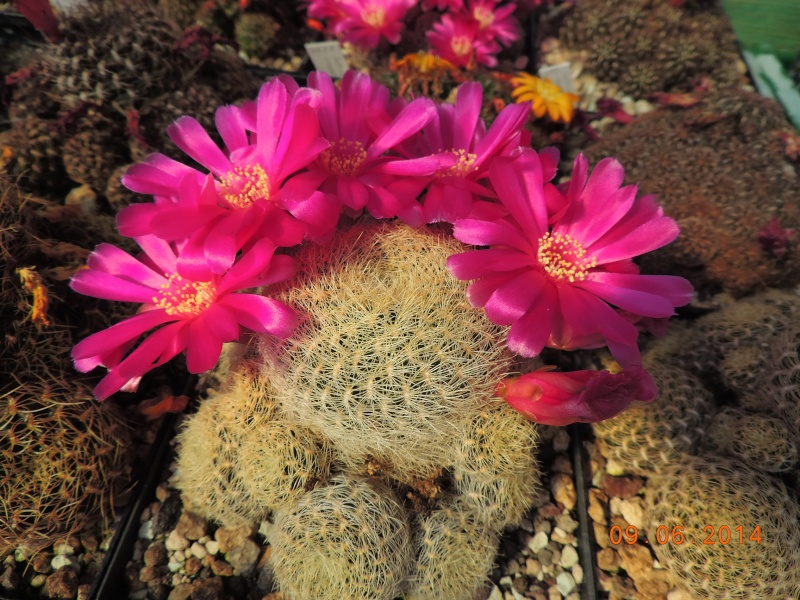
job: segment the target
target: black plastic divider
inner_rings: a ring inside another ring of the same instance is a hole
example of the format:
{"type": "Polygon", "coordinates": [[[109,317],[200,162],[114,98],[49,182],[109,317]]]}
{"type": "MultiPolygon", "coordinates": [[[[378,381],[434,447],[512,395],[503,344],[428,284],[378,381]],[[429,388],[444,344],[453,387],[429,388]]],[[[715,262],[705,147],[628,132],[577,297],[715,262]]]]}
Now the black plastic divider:
{"type": "Polygon", "coordinates": [[[588,513],[588,490],[591,480],[591,472],[587,465],[588,456],[584,456],[583,441],[586,437],[586,424],[575,423],[569,426],[570,442],[570,449],[573,466],[577,502],[576,506],[579,524],[578,533],[578,548],[581,565],[584,571],[583,581],[580,586],[581,594],[581,600],[598,600],[595,570],[595,557],[592,525],[588,513]]]}
{"type": "Polygon", "coordinates": [[[140,526],[139,519],[145,507],[151,502],[162,473],[162,468],[168,455],[169,444],[173,436],[178,414],[168,414],[164,419],[146,462],[141,466],[139,479],[136,488],[121,520],[118,525],[107,553],[103,561],[97,578],[94,582],[88,596],[88,600],[114,600],[125,597],[121,584],[123,571],[132,554],[133,545],[140,526]]]}

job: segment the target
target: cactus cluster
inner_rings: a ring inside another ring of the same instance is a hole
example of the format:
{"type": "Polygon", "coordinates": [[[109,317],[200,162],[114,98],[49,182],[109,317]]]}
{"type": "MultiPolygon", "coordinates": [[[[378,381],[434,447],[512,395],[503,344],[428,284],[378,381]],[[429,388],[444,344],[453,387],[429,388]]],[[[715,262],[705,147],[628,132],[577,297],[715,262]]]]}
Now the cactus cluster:
{"type": "Polygon", "coordinates": [[[301,315],[296,333],[286,342],[254,338],[244,356],[231,362],[231,373],[220,376],[222,388],[191,417],[180,435],[178,485],[190,509],[225,524],[256,523],[273,515],[270,559],[279,585],[289,598],[393,598],[402,592],[410,598],[468,598],[484,583],[493,562],[500,533],[505,526],[518,523],[532,499],[539,478],[534,456],[537,428],[493,395],[494,383],[512,369],[512,357],[499,343],[501,331],[467,303],[462,283],[448,275],[444,260],[461,246],[443,231],[364,221],[339,233],[329,246],[306,245],[295,251],[299,271],[293,279],[270,292],[295,306],[301,315]]]}
{"type": "Polygon", "coordinates": [[[644,361],[660,388],[659,398],[646,408],[629,410],[619,416],[594,426],[601,452],[629,470],[649,477],[646,489],[649,523],[645,530],[651,542],[658,534],[657,528],[683,526],[686,543],[650,543],[660,561],[670,572],[673,583],[699,598],[797,598],[800,593],[800,534],[798,501],[778,476],[797,471],[800,440],[800,327],[796,326],[800,297],[787,291],[769,290],[757,295],[736,300],[726,296],[715,299],[720,309],[696,320],[690,327],[677,328],[652,345],[644,355],[644,361]],[[724,525],[731,531],[731,543],[703,543],[713,526],[715,536],[728,534],[719,530],[724,525]],[[748,539],[757,525],[761,528],[761,544],[748,539]],[[738,526],[742,526],[744,538],[740,543],[738,526]]]}
{"type": "Polygon", "coordinates": [[[614,155],[625,165],[627,182],[637,182],[642,193],[655,193],[665,209],[679,224],[682,234],[674,243],[641,257],[641,267],[650,272],[662,272],[685,276],[702,293],[728,292],[739,297],[766,287],[791,287],[800,283],[800,262],[796,243],[776,250],[764,236],[774,218],[782,230],[800,228],[800,207],[796,200],[800,191],[800,175],[786,155],[782,135],[792,129],[777,102],[746,91],[711,92],[689,108],[663,107],[639,117],[627,126],[609,134],[585,151],[591,162],[614,155]]]}
{"type": "Polygon", "coordinates": [[[93,301],[86,304],[82,315],[65,308],[70,296],[62,275],[85,258],[86,251],[76,244],[87,241],[98,231],[81,218],[72,223],[57,217],[69,211],[21,195],[15,187],[0,179],[0,337],[0,450],[0,557],[22,544],[34,548],[53,540],[51,536],[75,532],[106,514],[111,500],[129,484],[131,430],[115,405],[96,403],[91,394],[92,381],[75,375],[69,355],[75,336],[93,327],[109,316],[107,306],[93,301]]]}
{"type": "Polygon", "coordinates": [[[577,3],[563,24],[559,33],[560,39],[571,49],[584,51],[586,55],[586,67],[602,81],[618,82],[624,92],[639,97],[652,93],[690,86],[700,76],[708,76],[725,87],[738,81],[738,75],[734,66],[737,53],[733,32],[722,11],[713,5],[675,7],[666,2],[653,2],[649,0],[635,0],[622,6],[612,0],[587,0],[577,3]]]}

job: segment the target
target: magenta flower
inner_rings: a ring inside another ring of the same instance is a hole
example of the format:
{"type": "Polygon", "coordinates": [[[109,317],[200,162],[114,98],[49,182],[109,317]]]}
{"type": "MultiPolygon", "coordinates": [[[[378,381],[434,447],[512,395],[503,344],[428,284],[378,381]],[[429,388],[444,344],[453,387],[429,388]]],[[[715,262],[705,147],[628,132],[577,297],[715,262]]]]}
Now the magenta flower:
{"type": "Polygon", "coordinates": [[[432,30],[425,33],[433,53],[458,66],[474,69],[478,63],[492,68],[498,64],[495,56],[501,49],[500,45],[492,39],[487,40],[479,37],[480,31],[479,23],[470,17],[459,14],[445,14],[438,23],[434,24],[432,30]]]}
{"type": "Polygon", "coordinates": [[[487,175],[490,162],[493,157],[505,154],[520,146],[524,123],[528,117],[530,106],[525,104],[507,106],[497,117],[487,132],[486,127],[480,116],[483,90],[478,82],[468,82],[458,88],[455,104],[444,103],[437,105],[437,113],[432,121],[422,129],[421,134],[413,137],[403,148],[405,155],[414,156],[448,153],[452,158],[452,166],[444,166],[435,172],[429,184],[424,198],[423,211],[425,222],[447,221],[451,223],[458,219],[467,217],[472,207],[474,195],[492,196],[492,192],[479,182],[487,175]]]}
{"type": "Polygon", "coordinates": [[[400,40],[404,25],[403,21],[409,9],[417,4],[417,0],[350,0],[339,5],[345,17],[336,21],[334,32],[341,35],[343,39],[357,45],[370,48],[376,48],[382,37],[392,44],[397,44],[400,40]]]}
{"type": "Polygon", "coordinates": [[[214,176],[216,196],[204,186],[204,174],[158,153],[130,168],[123,179],[124,185],[133,191],[156,195],[155,202],[131,205],[118,214],[118,228],[123,235],[134,237],[153,234],[167,241],[189,239],[182,251],[178,268],[182,275],[197,279],[205,278],[209,269],[216,274],[222,274],[232,265],[237,251],[265,236],[279,246],[291,246],[302,241],[307,232],[311,238],[337,222],[339,212],[320,194],[312,193],[302,198],[295,197],[290,201],[283,197],[282,187],[287,178],[313,161],[329,144],[320,136],[315,107],[320,100],[318,92],[304,88],[290,92],[281,80],[274,79],[262,87],[256,102],[249,111],[232,106],[220,107],[216,114],[216,124],[226,149],[220,150],[197,120],[183,116],[167,129],[170,137],[191,158],[208,169],[214,176]]]}
{"type": "Polygon", "coordinates": [[[145,252],[139,259],[110,244],[100,244],[87,260],[88,269],[77,272],[71,282],[72,289],[85,295],[112,300],[142,303],[138,314],[84,339],[73,348],[72,355],[77,371],[86,372],[103,365],[110,370],[94,390],[99,401],[122,389],[133,391],[144,373],[163,364],[186,349],[188,370],[196,374],[210,369],[217,363],[223,343],[239,339],[241,325],[256,332],[286,338],[296,325],[296,314],[287,304],[259,295],[233,293],[239,290],[278,282],[293,276],[293,260],[286,256],[273,256],[276,247],[267,239],[258,240],[225,274],[203,281],[184,278],[177,272],[178,254],[173,245],[153,235],[136,239],[145,252]],[[152,329],[150,335],[128,354],[139,337],[152,329]]]}
{"type": "Polygon", "coordinates": [[[431,156],[405,160],[387,154],[390,150],[417,132],[435,116],[436,108],[430,99],[421,98],[407,104],[393,119],[389,112],[389,89],[370,80],[367,75],[348,70],[341,83],[341,90],[336,88],[327,74],[316,71],[309,76],[309,86],[321,92],[322,100],[319,109],[319,119],[323,134],[330,142],[330,146],[302,173],[293,178],[284,189],[287,197],[306,196],[317,190],[324,192],[331,203],[343,204],[354,212],[366,207],[375,218],[399,217],[409,224],[419,225],[423,224],[422,211],[416,199],[426,183],[419,178],[432,174],[439,168],[441,161],[431,156]]]}
{"type": "Polygon", "coordinates": [[[520,35],[518,24],[514,16],[517,6],[514,2],[500,7],[497,6],[499,0],[469,0],[469,14],[478,24],[478,39],[487,42],[494,40],[507,47],[519,39],[520,35]]]}
{"type": "Polygon", "coordinates": [[[544,369],[503,380],[498,384],[495,394],[528,419],[541,424],[561,426],[576,422],[597,422],[616,416],[635,401],[650,402],[656,398],[658,390],[650,374],[641,367],[632,366],[615,375],[607,371],[586,370],[564,373],[544,369]]]}
{"type": "Polygon", "coordinates": [[[510,215],[491,219],[465,219],[455,222],[454,237],[465,243],[490,247],[450,256],[447,267],[458,280],[476,280],[467,290],[472,305],[484,307],[490,320],[498,325],[512,325],[508,335],[508,348],[525,357],[537,356],[545,345],[566,350],[607,346],[617,361],[625,367],[642,364],[637,342],[638,330],[632,321],[639,317],[662,318],[673,316],[675,307],[689,302],[693,288],[683,277],[640,274],[631,258],[671,243],[679,233],[677,224],[666,216],[653,195],[636,198],[636,186],[622,186],[625,171],[615,159],[601,160],[589,178],[586,158],[581,154],[575,161],[571,182],[560,190],[544,184],[541,159],[533,150],[522,151],[515,157],[496,157],[488,176],[499,201],[510,215]]]}

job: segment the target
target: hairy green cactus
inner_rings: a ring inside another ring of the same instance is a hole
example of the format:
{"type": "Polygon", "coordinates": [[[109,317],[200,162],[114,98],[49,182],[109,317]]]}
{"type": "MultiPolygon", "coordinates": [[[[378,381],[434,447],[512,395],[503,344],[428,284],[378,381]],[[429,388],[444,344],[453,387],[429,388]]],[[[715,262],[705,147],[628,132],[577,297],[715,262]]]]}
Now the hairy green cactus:
{"type": "Polygon", "coordinates": [[[459,444],[453,468],[455,487],[465,506],[476,513],[483,522],[492,524],[498,529],[519,523],[538,485],[537,466],[533,451],[537,443],[537,430],[523,417],[504,402],[497,402],[473,418],[459,444]]]}
{"type": "Polygon", "coordinates": [[[714,404],[712,394],[704,386],[701,380],[689,372],[673,365],[645,359],[645,366],[651,373],[659,389],[658,397],[650,404],[632,407],[616,417],[593,425],[603,455],[629,467],[633,472],[647,474],[658,471],[675,460],[684,453],[696,448],[699,440],[704,434],[704,425],[708,415],[714,404]]]}
{"type": "Polygon", "coordinates": [[[277,42],[275,37],[281,28],[279,23],[272,17],[266,14],[246,12],[240,15],[235,24],[235,37],[240,49],[249,57],[256,59],[266,58],[277,42]]]}
{"type": "Polygon", "coordinates": [[[786,424],[780,419],[763,414],[749,414],[731,407],[726,407],[713,416],[708,428],[705,443],[711,450],[737,458],[754,469],[777,473],[791,471],[796,468],[798,460],[798,448],[786,424]]]}
{"type": "Polygon", "coordinates": [[[68,384],[54,379],[37,379],[33,370],[16,374],[25,377],[0,387],[0,557],[19,544],[36,546],[54,535],[79,532],[91,519],[106,515],[111,499],[128,483],[129,455],[125,452],[130,440],[130,433],[116,407],[111,404],[99,404],[92,398],[90,388],[86,383],[73,379],[68,384]]]}
{"type": "Polygon", "coordinates": [[[174,49],[179,39],[180,33],[176,26],[144,3],[86,3],[64,19],[62,24],[63,40],[51,48],[43,59],[44,72],[55,82],[55,88],[63,108],[76,108],[83,102],[115,104],[125,110],[138,104],[141,98],[157,95],[181,76],[182,65],[174,49]]]}
{"type": "Polygon", "coordinates": [[[618,81],[622,90],[631,94],[642,95],[679,86],[685,86],[704,73],[724,85],[736,82],[737,74],[733,66],[736,53],[733,33],[724,16],[718,8],[711,6],[691,10],[669,6],[666,2],[654,3],[650,0],[631,0],[621,7],[619,3],[606,0],[584,0],[576,4],[559,31],[560,40],[572,49],[588,51],[587,68],[600,79],[607,81],[618,81]],[[710,53],[721,59],[713,62],[706,57],[710,53]]]}
{"type": "Polygon", "coordinates": [[[427,479],[452,461],[452,449],[471,419],[485,406],[502,374],[508,370],[511,361],[500,345],[500,330],[467,302],[463,283],[451,277],[444,266],[447,256],[460,250],[460,244],[444,234],[417,232],[409,228],[379,224],[354,227],[326,247],[308,246],[298,256],[298,275],[281,296],[305,314],[290,341],[279,345],[267,340],[262,347],[263,377],[271,382],[285,411],[295,422],[321,432],[330,439],[340,460],[357,468],[368,456],[385,466],[397,480],[427,479]]]}
{"type": "Polygon", "coordinates": [[[223,389],[190,418],[180,437],[178,484],[191,509],[217,521],[255,524],[273,510],[276,533],[269,533],[276,581],[289,598],[392,598],[402,591],[423,598],[469,598],[485,580],[496,553],[497,535],[507,525],[519,522],[539,482],[534,452],[538,439],[537,427],[492,395],[497,382],[516,367],[510,354],[503,349],[501,331],[467,303],[464,284],[452,278],[445,268],[446,257],[463,248],[444,231],[365,220],[342,232],[327,246],[305,245],[293,251],[299,264],[295,278],[267,292],[297,308],[301,323],[288,341],[254,337],[243,355],[234,356],[211,377],[223,389]],[[408,500],[402,508],[396,498],[408,500]]]}
{"type": "Polygon", "coordinates": [[[181,448],[178,460],[177,486],[182,490],[185,504],[194,512],[229,526],[257,523],[267,517],[272,510],[302,496],[311,484],[327,476],[330,454],[324,443],[311,433],[285,421],[269,390],[254,395],[254,384],[240,372],[224,391],[212,394],[177,437],[181,448]]]}
{"type": "Polygon", "coordinates": [[[420,516],[414,539],[417,556],[416,565],[408,587],[408,600],[462,600],[470,597],[485,581],[494,561],[499,533],[477,514],[461,499],[445,503],[426,517],[420,516]]]}
{"type": "Polygon", "coordinates": [[[391,600],[399,594],[411,567],[413,556],[410,528],[404,509],[389,489],[364,479],[340,475],[331,479],[327,486],[314,489],[295,503],[276,511],[274,528],[270,535],[271,549],[269,560],[285,594],[291,599],[338,600],[344,598],[371,598],[377,600],[391,600]]]}
{"type": "Polygon", "coordinates": [[[659,561],[669,570],[676,585],[697,597],[718,600],[741,600],[759,598],[800,598],[800,512],[796,497],[778,480],[753,470],[736,461],[685,456],[649,479],[646,490],[648,540],[664,539],[663,528],[672,536],[667,543],[650,543],[659,561]],[[682,528],[683,539],[675,539],[675,527],[682,528]]]}

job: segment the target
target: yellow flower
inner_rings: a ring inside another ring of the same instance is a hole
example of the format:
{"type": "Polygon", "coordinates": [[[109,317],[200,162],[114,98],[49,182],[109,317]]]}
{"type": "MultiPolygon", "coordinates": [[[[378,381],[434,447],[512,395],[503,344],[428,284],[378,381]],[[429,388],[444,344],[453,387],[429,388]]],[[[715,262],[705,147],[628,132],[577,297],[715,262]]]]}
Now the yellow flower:
{"type": "Polygon", "coordinates": [[[511,82],[515,88],[512,92],[512,96],[517,103],[532,101],[532,111],[537,118],[548,115],[552,121],[557,122],[570,123],[575,114],[575,103],[580,99],[576,94],[565,92],[548,78],[543,79],[520,71],[519,76],[512,78],[511,82]]]}
{"type": "Polygon", "coordinates": [[[33,298],[31,310],[31,319],[35,324],[40,325],[49,326],[50,323],[47,317],[48,301],[47,291],[40,276],[33,267],[17,269],[17,273],[20,277],[24,290],[32,294],[33,298]]]}

